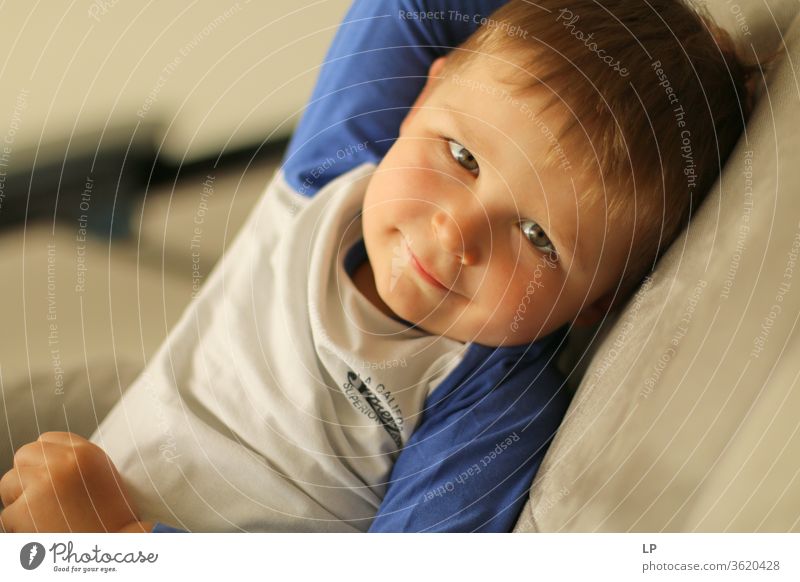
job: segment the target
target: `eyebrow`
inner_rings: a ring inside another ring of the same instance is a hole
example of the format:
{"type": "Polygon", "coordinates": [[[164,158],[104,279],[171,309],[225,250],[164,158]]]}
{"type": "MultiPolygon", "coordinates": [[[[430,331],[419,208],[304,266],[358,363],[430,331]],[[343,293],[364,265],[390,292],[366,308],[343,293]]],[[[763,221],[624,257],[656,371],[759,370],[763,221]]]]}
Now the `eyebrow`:
{"type": "MultiPolygon", "coordinates": [[[[464,135],[465,141],[469,141],[469,144],[460,144],[466,146],[474,143],[485,149],[488,145],[484,138],[483,138],[468,125],[462,122],[462,118],[467,114],[459,111],[447,103],[442,103],[441,107],[445,112],[457,128],[459,133],[464,135]]],[[[566,251],[570,259],[570,269],[574,266],[582,268],[583,264],[582,258],[576,255],[576,250],[574,245],[568,244],[567,237],[558,241],[558,245],[557,250],[560,257],[562,250],[566,251]]],[[[570,183],[572,187],[572,194],[577,197],[574,180],[570,176],[570,183]]],[[[547,236],[551,237],[552,225],[548,222],[546,232],[547,236]]],[[[524,212],[520,214],[532,215],[537,213],[524,212]]],[[[521,218],[528,218],[528,216],[521,216],[521,218]]]]}
{"type": "Polygon", "coordinates": [[[477,132],[470,126],[463,122],[464,117],[471,117],[446,103],[442,103],[442,108],[457,128],[460,133],[471,143],[461,145],[468,145],[475,144],[486,150],[488,144],[483,136],[477,132]]]}

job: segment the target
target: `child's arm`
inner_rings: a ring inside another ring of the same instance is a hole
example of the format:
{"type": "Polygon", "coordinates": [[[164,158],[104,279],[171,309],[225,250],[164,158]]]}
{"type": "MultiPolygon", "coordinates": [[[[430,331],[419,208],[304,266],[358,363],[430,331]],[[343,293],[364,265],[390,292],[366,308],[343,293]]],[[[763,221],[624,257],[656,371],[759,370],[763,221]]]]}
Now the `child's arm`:
{"type": "Polygon", "coordinates": [[[0,495],[4,508],[0,516],[2,532],[150,532],[154,524],[140,520],[132,504],[119,474],[112,462],[102,449],[80,436],[64,432],[48,432],[41,435],[38,440],[21,447],[14,456],[14,467],[0,479],[0,495]]]}
{"type": "Polygon", "coordinates": [[[510,532],[517,521],[541,462],[569,404],[570,398],[561,375],[546,364],[544,356],[537,369],[529,367],[516,374],[508,373],[508,366],[495,366],[500,372],[499,378],[489,373],[470,375],[469,379],[457,382],[455,388],[439,386],[428,399],[423,420],[413,433],[394,465],[385,495],[369,532],[510,532]]]}

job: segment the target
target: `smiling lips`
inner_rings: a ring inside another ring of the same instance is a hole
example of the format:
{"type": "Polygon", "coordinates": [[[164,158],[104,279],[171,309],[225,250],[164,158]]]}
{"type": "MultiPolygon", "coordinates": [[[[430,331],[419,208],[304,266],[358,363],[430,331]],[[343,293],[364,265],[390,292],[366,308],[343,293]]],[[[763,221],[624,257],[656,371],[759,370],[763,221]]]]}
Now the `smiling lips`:
{"type": "Polygon", "coordinates": [[[407,241],[404,241],[410,257],[412,265],[422,278],[438,289],[445,291],[450,291],[450,289],[444,285],[425,269],[408,245],[407,241]]]}

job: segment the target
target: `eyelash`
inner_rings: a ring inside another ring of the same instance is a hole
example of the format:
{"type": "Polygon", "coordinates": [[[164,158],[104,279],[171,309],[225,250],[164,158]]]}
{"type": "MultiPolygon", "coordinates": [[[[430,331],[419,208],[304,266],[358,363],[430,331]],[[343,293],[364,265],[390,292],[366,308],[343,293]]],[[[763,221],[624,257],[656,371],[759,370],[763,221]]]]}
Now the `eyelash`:
{"type": "MultiPolygon", "coordinates": [[[[541,227],[537,222],[526,219],[520,222],[520,229],[524,237],[540,252],[549,254],[552,259],[557,259],[558,253],[549,238],[541,227]],[[523,225],[527,223],[534,225],[548,241],[547,246],[537,246],[525,233],[523,225]]],[[[468,149],[452,138],[444,137],[450,154],[450,158],[462,169],[470,173],[470,175],[477,177],[479,174],[479,166],[474,172],[460,163],[460,158],[456,157],[453,146],[453,143],[469,154],[469,158],[477,162],[475,158],[468,149]]]]}

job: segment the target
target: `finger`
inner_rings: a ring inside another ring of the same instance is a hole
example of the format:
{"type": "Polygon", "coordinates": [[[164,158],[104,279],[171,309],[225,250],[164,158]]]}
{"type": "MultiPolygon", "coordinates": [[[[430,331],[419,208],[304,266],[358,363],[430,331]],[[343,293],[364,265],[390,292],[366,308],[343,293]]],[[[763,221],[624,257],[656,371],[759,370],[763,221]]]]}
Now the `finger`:
{"type": "Polygon", "coordinates": [[[43,464],[45,456],[44,453],[44,448],[45,444],[39,441],[35,441],[27,444],[19,448],[14,455],[13,460],[15,467],[30,466],[39,465],[43,464]]]}
{"type": "Polygon", "coordinates": [[[10,506],[5,508],[0,514],[0,524],[3,530],[8,533],[33,532],[37,531],[29,509],[27,501],[24,494],[10,506]]]}
{"type": "Polygon", "coordinates": [[[18,468],[13,468],[6,473],[0,480],[0,500],[4,507],[9,507],[21,494],[23,490],[22,483],[18,468]]]}
{"type": "Polygon", "coordinates": [[[11,519],[12,515],[8,512],[8,508],[7,508],[0,512],[0,533],[17,533],[13,526],[13,520],[11,519]]]}
{"type": "Polygon", "coordinates": [[[73,446],[80,444],[87,440],[81,436],[70,432],[54,431],[42,433],[37,440],[43,442],[48,442],[56,444],[63,444],[73,446]]]}

